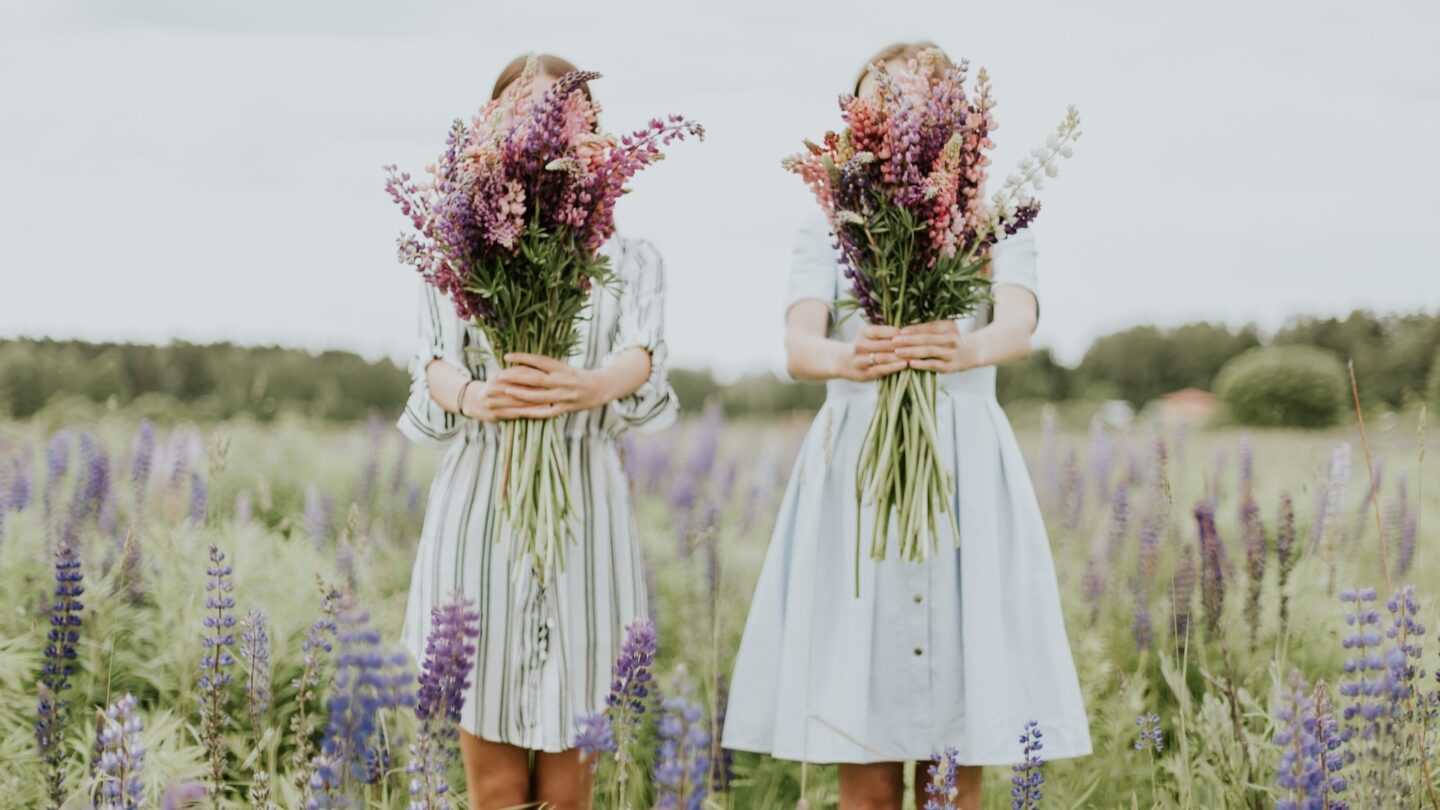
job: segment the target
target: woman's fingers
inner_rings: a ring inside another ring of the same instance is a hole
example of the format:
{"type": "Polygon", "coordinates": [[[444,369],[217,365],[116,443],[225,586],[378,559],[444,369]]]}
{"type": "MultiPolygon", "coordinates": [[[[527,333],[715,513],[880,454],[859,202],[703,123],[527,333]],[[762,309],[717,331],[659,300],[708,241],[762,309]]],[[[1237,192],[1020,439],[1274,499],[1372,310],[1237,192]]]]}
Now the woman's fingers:
{"type": "Polygon", "coordinates": [[[877,379],[884,376],[895,373],[906,368],[909,364],[903,360],[894,360],[896,361],[885,363],[879,363],[864,370],[863,375],[864,379],[871,380],[877,379]]]}
{"type": "Polygon", "coordinates": [[[569,368],[568,364],[544,355],[515,352],[504,355],[505,361],[513,365],[518,364],[526,366],[530,366],[545,372],[555,372],[564,370],[569,368]]]}
{"type": "Polygon", "coordinates": [[[548,404],[564,402],[572,400],[575,396],[574,391],[564,387],[548,388],[539,388],[516,386],[509,386],[504,389],[503,393],[507,396],[526,404],[548,404]]]}
{"type": "Polygon", "coordinates": [[[898,333],[903,336],[924,335],[933,335],[958,334],[958,326],[954,320],[940,320],[903,327],[898,333]]]}
{"type": "Polygon", "coordinates": [[[910,360],[931,358],[944,359],[954,354],[954,348],[931,345],[921,345],[919,346],[901,347],[896,349],[894,353],[898,357],[910,360]]]}
{"type": "Polygon", "coordinates": [[[959,344],[959,333],[925,332],[923,333],[902,334],[893,339],[892,344],[897,347],[934,345],[938,346],[953,347],[959,344]]]}
{"type": "Polygon", "coordinates": [[[913,369],[938,372],[941,373],[950,373],[955,370],[947,361],[936,359],[918,359],[909,361],[908,366],[913,369]]]}
{"type": "Polygon", "coordinates": [[[862,339],[881,340],[887,340],[899,334],[902,331],[892,326],[884,325],[866,324],[861,327],[857,335],[862,339]]]}
{"type": "Polygon", "coordinates": [[[515,385],[526,386],[535,388],[548,387],[549,381],[549,375],[533,367],[525,365],[517,365],[502,370],[491,379],[502,386],[509,385],[515,385]]]}
{"type": "Polygon", "coordinates": [[[877,352],[891,352],[896,345],[892,339],[870,339],[858,336],[854,344],[858,353],[877,352]]]}

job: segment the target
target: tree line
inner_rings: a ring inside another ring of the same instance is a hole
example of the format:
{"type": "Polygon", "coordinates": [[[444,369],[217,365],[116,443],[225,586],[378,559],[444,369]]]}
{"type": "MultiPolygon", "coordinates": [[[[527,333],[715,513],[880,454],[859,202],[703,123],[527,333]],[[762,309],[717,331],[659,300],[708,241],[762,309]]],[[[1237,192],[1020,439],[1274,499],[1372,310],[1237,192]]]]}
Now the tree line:
{"type": "MultiPolygon", "coordinates": [[[[194,419],[225,419],[244,414],[266,421],[286,412],[333,421],[355,420],[374,412],[394,413],[402,406],[410,385],[406,370],[388,359],[369,360],[348,351],[309,352],[302,349],[174,342],[164,346],[43,339],[0,339],[0,416],[30,418],[55,400],[78,399],[194,419]]],[[[1002,401],[1126,400],[1137,408],[1165,393],[1189,387],[1211,390],[1222,367],[1237,355],[1261,345],[1304,345],[1330,351],[1342,361],[1353,359],[1367,404],[1400,408],[1425,398],[1428,385],[1440,392],[1440,314],[1383,315],[1359,310],[1343,318],[1298,317],[1268,339],[1252,326],[1233,328],[1221,324],[1195,323],[1172,328],[1137,326],[1096,339],[1077,367],[1065,366],[1045,348],[1000,369],[997,392],[1002,401]]],[[[712,400],[733,415],[764,415],[816,408],[825,396],[823,385],[790,383],[763,372],[723,384],[705,370],[673,369],[670,377],[684,407],[694,409],[712,400]]]]}

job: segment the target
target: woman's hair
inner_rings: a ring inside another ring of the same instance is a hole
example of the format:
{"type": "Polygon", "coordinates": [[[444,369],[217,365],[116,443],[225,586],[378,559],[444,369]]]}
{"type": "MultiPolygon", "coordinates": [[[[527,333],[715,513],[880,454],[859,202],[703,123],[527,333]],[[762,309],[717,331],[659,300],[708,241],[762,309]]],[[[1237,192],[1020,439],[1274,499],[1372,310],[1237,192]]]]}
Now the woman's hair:
{"type": "MultiPolygon", "coordinates": [[[[503,68],[496,80],[492,93],[492,99],[498,99],[504,90],[522,74],[530,55],[523,54],[516,57],[503,68]]],[[[563,58],[549,54],[537,54],[536,58],[541,72],[551,77],[558,78],[569,72],[577,70],[574,64],[563,58]]],[[[592,99],[587,82],[579,86],[586,98],[592,99]]]]}
{"type": "MultiPolygon", "coordinates": [[[[881,49],[870,58],[861,69],[855,81],[853,92],[858,96],[861,85],[868,74],[869,64],[879,64],[882,68],[887,62],[898,59],[907,60],[914,58],[927,49],[940,49],[933,42],[922,40],[911,42],[895,42],[881,49]]],[[[944,56],[942,51],[941,63],[949,67],[950,63],[948,56],[944,56]]]]}

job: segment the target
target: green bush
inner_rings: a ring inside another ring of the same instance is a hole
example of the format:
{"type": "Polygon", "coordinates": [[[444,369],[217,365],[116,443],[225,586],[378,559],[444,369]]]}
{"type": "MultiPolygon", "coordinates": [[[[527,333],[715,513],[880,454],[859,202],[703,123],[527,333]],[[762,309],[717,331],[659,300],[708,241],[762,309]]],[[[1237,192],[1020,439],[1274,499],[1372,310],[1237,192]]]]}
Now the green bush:
{"type": "Polygon", "coordinates": [[[1337,421],[1347,402],[1346,371],[1340,360],[1331,352],[1306,346],[1292,345],[1251,349],[1232,359],[1221,369],[1216,381],[1218,393],[1236,421],[1247,425],[1315,428],[1329,426],[1337,421]]]}
{"type": "Polygon", "coordinates": [[[1437,351],[1434,360],[1431,365],[1431,370],[1428,390],[1427,403],[1431,412],[1440,411],[1440,351],[1437,351]]]}

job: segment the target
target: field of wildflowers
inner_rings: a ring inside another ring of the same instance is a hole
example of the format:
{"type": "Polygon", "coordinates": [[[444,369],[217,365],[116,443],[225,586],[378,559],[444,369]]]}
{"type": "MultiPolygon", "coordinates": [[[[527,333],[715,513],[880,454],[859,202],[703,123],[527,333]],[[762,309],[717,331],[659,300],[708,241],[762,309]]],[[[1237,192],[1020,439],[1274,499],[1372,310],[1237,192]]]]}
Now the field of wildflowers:
{"type": "MultiPolygon", "coordinates": [[[[455,761],[452,717],[473,649],[474,608],[458,601],[445,608],[421,663],[396,654],[396,640],[428,483],[438,456],[410,449],[384,418],[355,429],[295,421],[159,427],[118,413],[84,424],[0,424],[0,771],[0,807],[464,807],[463,779],[455,761]]],[[[1414,414],[1372,426],[1367,445],[1354,428],[1325,432],[1091,428],[1088,434],[1060,431],[1052,417],[1018,425],[1048,524],[1097,753],[1087,760],[1044,762],[1044,716],[1015,731],[1015,769],[988,772],[987,807],[1438,808],[1440,549],[1424,515],[1435,513],[1439,477],[1414,414]]],[[[716,750],[729,669],[789,466],[809,420],[729,423],[707,411],[664,433],[625,441],[655,614],[632,628],[606,711],[576,731],[598,762],[597,807],[775,808],[834,806],[835,770],[716,750]]],[[[940,750],[931,774],[922,764],[912,778],[933,783],[931,807],[944,808],[954,762],[940,750]]]]}

